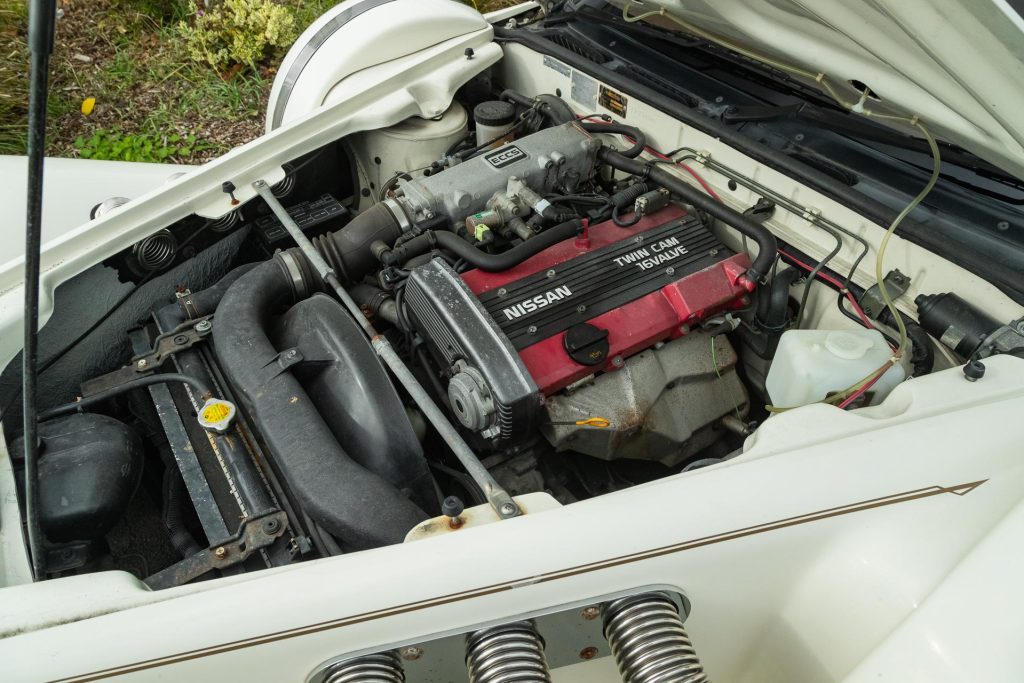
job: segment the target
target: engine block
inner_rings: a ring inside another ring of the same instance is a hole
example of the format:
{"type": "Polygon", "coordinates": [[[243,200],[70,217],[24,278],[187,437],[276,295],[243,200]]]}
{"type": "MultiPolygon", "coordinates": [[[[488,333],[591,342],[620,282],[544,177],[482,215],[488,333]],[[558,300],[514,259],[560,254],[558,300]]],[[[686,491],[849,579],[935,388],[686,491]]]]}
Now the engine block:
{"type": "MultiPolygon", "coordinates": [[[[459,275],[438,259],[413,270],[406,287],[406,300],[410,315],[452,377],[448,387],[450,405],[463,426],[503,445],[515,444],[536,432],[545,400],[587,377],[621,371],[632,357],[660,343],[688,335],[696,324],[718,313],[745,305],[747,293],[740,280],[750,264],[746,255],[733,253],[717,240],[697,218],[672,205],[639,221],[634,227],[622,228],[610,221],[588,228],[583,235],[557,244],[502,273],[472,270],[459,275]]],[[[564,445],[566,435],[560,430],[555,444],[564,445]]]]}

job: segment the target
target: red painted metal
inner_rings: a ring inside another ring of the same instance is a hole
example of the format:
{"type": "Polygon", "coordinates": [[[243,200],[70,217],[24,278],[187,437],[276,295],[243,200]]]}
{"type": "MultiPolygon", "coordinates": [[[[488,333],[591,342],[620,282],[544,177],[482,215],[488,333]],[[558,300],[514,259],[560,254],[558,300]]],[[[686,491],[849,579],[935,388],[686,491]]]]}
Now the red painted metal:
{"type": "MultiPolygon", "coordinates": [[[[564,332],[553,335],[521,350],[520,356],[543,394],[550,395],[597,371],[611,372],[619,369],[625,359],[648,348],[661,341],[678,337],[689,332],[691,326],[719,312],[743,307],[748,301],[744,275],[751,263],[745,253],[726,257],[709,267],[675,281],[656,291],[588,320],[590,324],[608,330],[609,353],[603,367],[581,365],[570,358],[563,347],[564,332]]],[[[465,272],[462,277],[472,291],[479,295],[621,240],[625,240],[685,215],[680,207],[670,206],[641,220],[635,227],[623,229],[610,221],[588,227],[585,237],[559,243],[506,271],[493,273],[476,270],[465,272]]]]}

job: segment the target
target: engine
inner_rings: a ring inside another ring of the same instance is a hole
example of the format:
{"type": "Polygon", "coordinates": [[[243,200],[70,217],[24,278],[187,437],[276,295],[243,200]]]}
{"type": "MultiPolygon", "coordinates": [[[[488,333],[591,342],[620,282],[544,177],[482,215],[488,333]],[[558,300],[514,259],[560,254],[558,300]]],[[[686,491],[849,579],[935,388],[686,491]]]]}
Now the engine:
{"type": "MultiPolygon", "coordinates": [[[[97,343],[131,350],[105,373],[65,378],[81,388],[80,399],[42,412],[43,472],[77,472],[67,480],[48,473],[39,495],[51,556],[66,558],[49,573],[75,573],[145,559],[139,574],[155,590],[190,582],[212,572],[229,574],[402,542],[440,512],[486,504],[499,519],[523,513],[518,496],[543,491],[565,504],[721,459],[736,449],[747,428],[750,403],[731,338],[774,251],[769,243],[755,260],[729,249],[712,232],[709,213],[744,223],[742,215],[705,205],[691,187],[636,158],[643,147],[642,132],[613,124],[577,121],[557,97],[526,99],[514,93],[478,105],[472,134],[458,101],[446,115],[333,143],[287,165],[287,178],[276,185],[253,183],[259,198],[211,222],[192,216],[163,230],[169,255],[159,262],[138,258],[151,250],[139,245],[109,259],[121,277],[162,289],[139,326],[97,343]],[[139,540],[118,526],[136,486],[166,533],[139,540]],[[599,138],[606,126],[636,142],[621,154],[599,138]]],[[[767,232],[747,220],[746,233],[757,240],[767,232]]]]}
{"type": "Polygon", "coordinates": [[[571,449],[605,459],[620,457],[652,459],[674,464],[708,442],[689,443],[696,433],[735,410],[746,413],[746,392],[733,370],[737,358],[726,340],[701,333],[700,326],[715,315],[748,304],[746,289],[738,281],[750,265],[747,256],[730,252],[694,217],[671,205],[624,229],[609,221],[582,229],[577,237],[552,246],[512,268],[496,272],[474,269],[458,274],[440,258],[413,269],[406,287],[406,301],[412,318],[450,374],[447,397],[459,423],[500,447],[524,445],[538,430],[559,450],[571,449]]]}

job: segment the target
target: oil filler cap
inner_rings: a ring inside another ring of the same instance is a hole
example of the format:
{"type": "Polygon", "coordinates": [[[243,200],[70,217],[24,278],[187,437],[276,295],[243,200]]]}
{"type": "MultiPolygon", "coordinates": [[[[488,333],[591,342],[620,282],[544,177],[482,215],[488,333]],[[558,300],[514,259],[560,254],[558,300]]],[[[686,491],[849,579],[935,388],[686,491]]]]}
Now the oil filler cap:
{"type": "Polygon", "coordinates": [[[590,366],[598,365],[604,362],[609,352],[608,331],[587,323],[580,323],[569,328],[564,335],[563,344],[568,355],[575,361],[583,365],[590,366]]]}

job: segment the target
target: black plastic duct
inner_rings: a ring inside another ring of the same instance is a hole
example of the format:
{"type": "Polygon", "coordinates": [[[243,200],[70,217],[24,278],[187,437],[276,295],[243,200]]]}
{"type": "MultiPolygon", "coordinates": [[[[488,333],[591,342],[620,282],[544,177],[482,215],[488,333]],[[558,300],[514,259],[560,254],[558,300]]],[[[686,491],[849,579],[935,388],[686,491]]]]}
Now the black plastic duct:
{"type": "MultiPolygon", "coordinates": [[[[216,352],[225,373],[258,429],[296,498],[311,518],[352,550],[402,542],[407,531],[428,515],[382,476],[359,464],[348,453],[359,449],[362,461],[391,458],[391,448],[387,444],[370,453],[361,444],[347,443],[342,446],[293,370],[303,362],[300,354],[280,353],[267,335],[273,317],[295,301],[292,278],[279,255],[240,277],[227,291],[217,309],[214,336],[216,352]]],[[[383,373],[376,361],[351,368],[353,373],[383,373]]],[[[340,362],[335,358],[309,360],[325,364],[340,362]]]]}
{"type": "Polygon", "coordinates": [[[293,305],[276,323],[272,335],[276,348],[296,350],[302,360],[290,370],[302,385],[339,443],[344,444],[352,459],[400,490],[424,510],[439,512],[434,483],[419,443],[400,398],[378,361],[376,355],[359,326],[335,300],[322,293],[293,305]]]}

